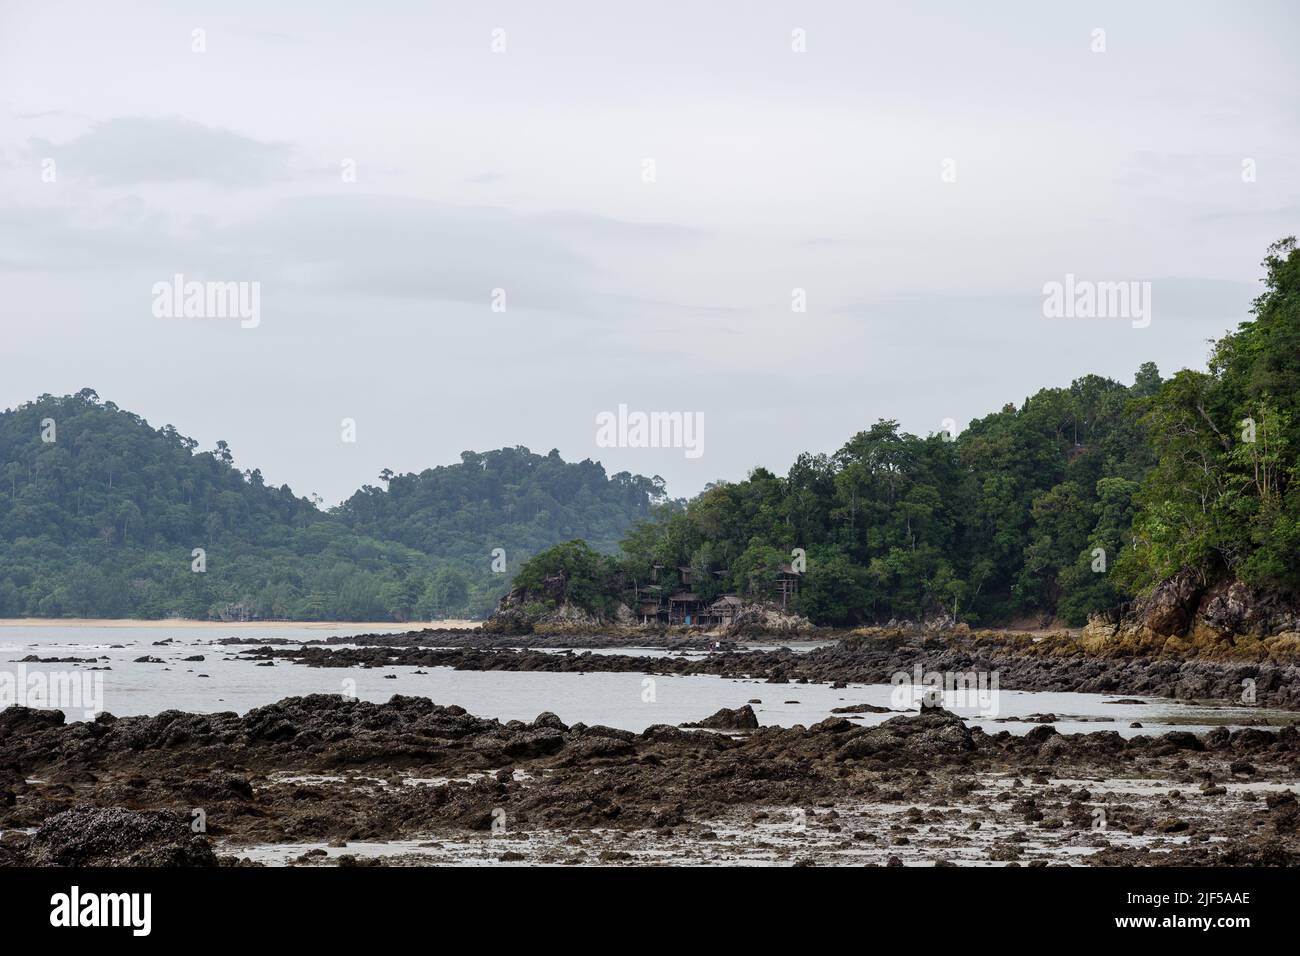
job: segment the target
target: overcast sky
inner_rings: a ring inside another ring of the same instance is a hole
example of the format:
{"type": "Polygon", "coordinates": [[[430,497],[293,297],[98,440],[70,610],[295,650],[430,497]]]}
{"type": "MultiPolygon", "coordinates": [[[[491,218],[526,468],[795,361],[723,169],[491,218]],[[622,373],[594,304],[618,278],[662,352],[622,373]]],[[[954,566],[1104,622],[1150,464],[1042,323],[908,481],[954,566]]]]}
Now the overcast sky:
{"type": "Polygon", "coordinates": [[[1209,340],[1247,316],[1267,244],[1300,229],[1300,6],[1294,3],[587,3],[75,3],[0,1],[0,407],[88,386],[158,426],[169,422],[207,447],[229,440],[237,463],[333,504],[386,468],[401,472],[457,461],[461,450],[521,445],[663,478],[680,497],[763,464],[783,472],[800,451],[832,451],[880,417],[923,435],[1092,371],[1130,382],[1139,363],[1202,368],[1209,340]],[[1151,322],[1044,318],[1043,285],[1066,278],[1152,282],[1151,322]],[[260,282],[260,325],[244,329],[237,318],[155,318],[152,287],[178,273],[190,280],[260,282]],[[704,451],[596,447],[596,416],[625,404],[632,410],[701,412],[704,451]],[[356,420],[356,443],[341,441],[341,419],[356,420]],[[793,289],[805,289],[807,311],[792,311],[793,289]],[[492,311],[493,289],[505,289],[506,311],[492,311]]]}

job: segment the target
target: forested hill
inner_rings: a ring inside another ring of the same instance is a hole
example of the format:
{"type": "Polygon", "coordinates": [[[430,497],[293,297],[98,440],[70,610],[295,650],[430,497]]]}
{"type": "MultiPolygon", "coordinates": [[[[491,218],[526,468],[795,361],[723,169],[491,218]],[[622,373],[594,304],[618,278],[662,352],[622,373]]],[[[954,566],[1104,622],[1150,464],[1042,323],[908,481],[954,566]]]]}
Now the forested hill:
{"type": "Polygon", "coordinates": [[[464,452],[459,464],[428,469],[418,474],[395,475],[385,471],[387,490],[365,485],[336,511],[352,528],[448,558],[476,560],[493,547],[532,554],[560,541],[580,537],[601,551],[615,551],[629,526],[629,515],[637,519],[648,517],[652,506],[665,500],[664,481],[623,472],[609,476],[597,462],[565,463],[554,449],[545,457],[518,446],[484,453],[464,452]]]}
{"type": "Polygon", "coordinates": [[[1114,574],[1094,572],[1095,549],[1103,549],[1108,571],[1130,544],[1135,497],[1156,457],[1139,420],[1142,408],[1162,387],[1157,367],[1147,362],[1129,385],[1089,374],[1064,387],[1049,388],[974,421],[958,435],[938,433],[923,437],[903,432],[895,421],[881,421],[852,437],[835,454],[801,454],[784,478],[761,467],[740,482],[715,484],[680,511],[639,526],[626,540],[622,578],[648,580],[651,566],[690,566],[706,599],[721,593],[762,594],[797,548],[805,549],[807,569],[796,606],[817,623],[842,625],[944,617],[988,623],[1037,623],[1057,616],[1079,623],[1090,610],[1111,606],[1128,595],[1114,574]]]}
{"type": "MultiPolygon", "coordinates": [[[[677,512],[665,513],[633,530],[618,561],[584,555],[582,587],[610,603],[628,582],[648,581],[656,564],[669,570],[687,565],[705,599],[726,591],[763,595],[798,547],[807,559],[796,607],[818,623],[843,625],[929,618],[992,624],[1062,619],[1071,624],[1179,577],[1191,580],[1186,594],[1240,582],[1255,593],[1258,606],[1300,607],[1300,251],[1288,237],[1269,247],[1253,317],[1215,343],[1207,371],[1181,370],[1163,381],[1154,364],[1143,364],[1130,384],[1086,374],[1067,387],[1048,388],[972,422],[960,435],[911,436],[885,420],[854,436],[832,455],[804,454],[784,477],[759,467],[744,481],[714,485],[677,512]]],[[[535,559],[545,569],[577,550],[566,545],[535,559]]],[[[1244,614],[1250,603],[1239,596],[1235,607],[1244,614]]]]}
{"type": "Polygon", "coordinates": [[[367,487],[330,513],[285,487],[269,487],[258,469],[240,470],[224,440],[206,452],[170,425],[159,428],[84,389],[73,396],[46,396],[0,414],[0,616],[229,617],[318,620],[405,620],[488,612],[508,584],[509,573],[532,552],[577,535],[611,546],[663,496],[662,480],[622,474],[609,478],[597,462],[564,463],[556,452],[540,457],[523,448],[464,455],[461,463],[408,476],[390,476],[390,491],[367,487]],[[506,573],[493,573],[490,552],[499,547],[506,551],[506,573]]]}

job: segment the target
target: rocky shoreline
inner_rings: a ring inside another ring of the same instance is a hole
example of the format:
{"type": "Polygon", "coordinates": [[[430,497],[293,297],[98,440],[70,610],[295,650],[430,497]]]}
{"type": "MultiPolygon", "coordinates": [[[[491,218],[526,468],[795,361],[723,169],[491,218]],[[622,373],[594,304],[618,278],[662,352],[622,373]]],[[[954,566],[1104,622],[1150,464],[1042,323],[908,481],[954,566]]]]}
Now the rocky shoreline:
{"type": "Polygon", "coordinates": [[[212,643],[228,646],[309,647],[347,645],[382,647],[474,648],[479,649],[504,648],[558,649],[579,648],[667,648],[689,650],[710,650],[722,644],[735,647],[734,642],[703,634],[697,629],[673,633],[635,628],[615,629],[598,632],[570,632],[513,636],[493,632],[482,628],[470,629],[425,628],[416,631],[338,636],[304,641],[285,638],[244,639],[236,637],[224,638],[212,643]]]}
{"type": "MultiPolygon", "coordinates": [[[[241,655],[260,660],[284,660],[315,667],[444,667],[478,671],[611,672],[674,675],[703,674],[777,682],[886,683],[898,672],[998,673],[999,687],[1009,690],[1096,693],[1254,704],[1300,711],[1300,665],[1291,658],[1246,659],[1107,653],[1088,648],[1087,637],[1060,631],[1041,635],[1004,631],[916,633],[884,630],[844,635],[834,643],[800,651],[787,647],[771,650],[748,650],[743,644],[713,642],[707,646],[722,648],[705,656],[560,653],[544,649],[575,646],[549,637],[546,645],[515,645],[441,646],[422,633],[383,636],[383,641],[354,640],[360,647],[333,647],[318,643],[289,647],[260,645],[241,655]]],[[[703,650],[696,642],[663,645],[681,651],[703,650]]],[[[621,636],[613,643],[580,645],[589,648],[626,648],[621,636]]]]}
{"type": "MultiPolygon", "coordinates": [[[[1058,734],[1050,714],[1029,733],[990,732],[942,710],[905,713],[864,728],[850,706],[811,726],[761,727],[749,705],[701,714],[681,726],[655,725],[641,732],[564,722],[554,714],[502,723],[421,697],[397,696],[383,704],[321,694],[289,698],[244,713],[182,713],[67,722],[61,712],[12,707],[0,713],[0,866],[438,865],[471,862],[496,864],[1057,865],[1300,865],[1299,736],[1296,726],[1121,736],[1116,731],[1058,734]]],[[[767,683],[887,684],[899,672],[997,673],[1001,689],[1171,698],[1300,710],[1300,669],[1286,641],[1207,642],[1171,655],[1146,636],[1099,642],[1095,633],[880,629],[806,635],[813,641],[752,647],[713,635],[639,632],[503,635],[458,630],[309,640],[219,641],[248,661],[326,668],[449,668],[478,671],[599,672],[718,676],[767,683]]]]}
{"type": "MultiPolygon", "coordinates": [[[[551,713],[530,722],[486,720],[423,698],[398,697],[379,705],[333,695],[292,698],[239,715],[177,713],[66,724],[60,713],[13,707],[0,713],[0,865],[234,865],[268,859],[275,847],[286,847],[296,865],[375,862],[361,849],[403,840],[394,863],[452,862],[476,856],[486,861],[580,864],[694,862],[937,864],[956,863],[1148,865],[1296,864],[1300,859],[1295,781],[1300,769],[1300,737],[1294,727],[1123,737],[1113,731],[1063,736],[1046,724],[1024,735],[984,732],[943,711],[907,714],[866,729],[836,715],[810,727],[709,731],[657,725],[641,733],[565,723],[551,713]]],[[[713,717],[748,725],[739,711],[713,717]]]]}

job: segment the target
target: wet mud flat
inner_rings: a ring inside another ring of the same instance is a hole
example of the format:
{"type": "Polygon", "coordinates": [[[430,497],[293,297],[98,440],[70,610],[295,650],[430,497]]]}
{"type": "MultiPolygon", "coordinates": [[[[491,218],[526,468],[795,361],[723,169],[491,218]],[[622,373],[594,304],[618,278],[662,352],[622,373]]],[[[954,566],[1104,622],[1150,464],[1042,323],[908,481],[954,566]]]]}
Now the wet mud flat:
{"type": "Polygon", "coordinates": [[[1294,728],[1184,731],[1125,739],[1113,731],[1063,735],[1047,724],[1022,735],[985,732],[942,710],[902,715],[867,728],[835,715],[811,727],[703,730],[656,725],[641,733],[563,722],[553,714],[503,723],[409,696],[378,704],[328,694],[284,700],[243,714],[180,714],[65,723],[57,712],[10,708],[0,716],[0,865],[252,865],[483,864],[625,865],[675,863],[813,865],[1294,865],[1300,862],[1300,737],[1294,728]]]}

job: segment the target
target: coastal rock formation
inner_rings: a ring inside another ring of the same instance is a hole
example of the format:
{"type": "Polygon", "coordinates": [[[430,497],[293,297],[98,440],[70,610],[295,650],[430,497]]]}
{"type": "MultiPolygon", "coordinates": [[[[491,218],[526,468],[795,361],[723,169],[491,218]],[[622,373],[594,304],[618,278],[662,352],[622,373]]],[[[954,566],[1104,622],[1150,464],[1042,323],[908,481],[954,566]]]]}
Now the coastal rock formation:
{"type": "MultiPolygon", "coordinates": [[[[283,659],[315,667],[452,667],[459,670],[638,673],[682,675],[709,674],[737,679],[750,678],[775,683],[802,681],[829,683],[890,683],[899,672],[910,677],[918,666],[924,672],[997,673],[1001,689],[1155,696],[1300,709],[1300,651],[1282,638],[1270,638],[1259,656],[1195,656],[1141,651],[1115,641],[1099,651],[1085,638],[1066,632],[1038,634],[992,631],[915,632],[873,628],[856,631],[829,645],[802,652],[786,648],[750,651],[728,644],[720,652],[699,656],[572,653],[501,647],[436,647],[418,639],[414,647],[399,645],[396,638],[357,648],[335,648],[321,644],[289,649],[261,646],[244,654],[250,659],[283,659]]],[[[605,642],[614,647],[623,646],[622,638],[605,642]]]]}
{"type": "Polygon", "coordinates": [[[81,805],[49,817],[37,830],[26,847],[24,863],[34,866],[185,866],[215,866],[219,861],[206,838],[191,831],[191,818],[175,810],[137,812],[117,807],[100,807],[81,805]]]}
{"type": "Polygon", "coordinates": [[[759,725],[758,719],[750,705],[746,704],[741,707],[733,709],[723,708],[700,722],[683,724],[684,727],[734,731],[758,729],[759,725]]]}
{"type": "Polygon", "coordinates": [[[983,732],[942,709],[899,716],[867,728],[835,714],[808,728],[757,727],[742,735],[703,733],[658,724],[641,733],[565,722],[549,712],[531,722],[487,720],[422,698],[395,697],[383,705],[324,694],[290,699],[240,715],[167,713],[69,724],[13,708],[0,714],[0,764],[11,800],[0,801],[0,864],[198,865],[233,862],[242,846],[404,840],[460,843],[481,837],[502,857],[497,821],[505,821],[508,853],[561,862],[627,861],[640,838],[653,831],[656,847],[683,840],[695,847],[717,840],[720,820],[749,829],[797,810],[811,841],[879,847],[879,863],[926,839],[939,852],[976,852],[1005,863],[1038,852],[1026,843],[1068,838],[1071,846],[1098,850],[1094,864],[1300,862],[1293,784],[1300,759],[1300,736],[1293,727],[1123,738],[1118,733],[1060,734],[1046,724],[1025,735],[983,732]],[[632,841],[605,843],[596,859],[578,849],[595,834],[621,834],[632,841]],[[1160,799],[1125,796],[1134,774],[1160,788],[1160,799]],[[971,832],[1002,826],[1011,838],[982,850],[971,832]],[[1247,802],[1229,782],[1244,777],[1271,789],[1247,802]],[[193,807],[204,808],[210,838],[188,831],[193,807]],[[1098,809],[1104,811],[1114,842],[1093,827],[1098,809]],[[1140,848],[1121,838],[1125,833],[1155,835],[1140,848]],[[1215,814],[1216,801],[1230,801],[1233,810],[1215,814]]]}
{"type": "Polygon", "coordinates": [[[1300,657],[1300,602],[1293,596],[1253,587],[1228,578],[1206,586],[1190,573],[1182,573],[1162,582],[1152,593],[1090,617],[1081,641],[1088,652],[1100,654],[1151,654],[1218,659],[1263,660],[1300,657]]]}
{"type": "MultiPolygon", "coordinates": [[[[504,635],[521,635],[555,633],[593,633],[609,627],[610,622],[570,602],[567,593],[567,577],[562,573],[545,579],[541,590],[515,587],[499,601],[497,609],[484,623],[482,629],[486,633],[504,635]]],[[[621,616],[625,621],[631,618],[631,611],[623,607],[621,616]]]]}
{"type": "MultiPolygon", "coordinates": [[[[501,599],[496,610],[484,623],[479,633],[488,637],[546,635],[567,637],[605,635],[634,639],[652,635],[701,633],[705,628],[680,624],[669,625],[658,621],[639,625],[635,612],[623,602],[616,603],[607,616],[596,614],[573,603],[569,598],[567,577],[562,573],[545,578],[540,588],[515,587],[501,599]]],[[[730,620],[720,625],[710,625],[706,632],[727,639],[745,636],[772,637],[794,637],[810,634],[816,628],[807,617],[786,611],[771,602],[754,601],[738,605],[730,620]]]]}
{"type": "Polygon", "coordinates": [[[732,637],[791,637],[810,634],[816,628],[807,618],[797,614],[788,613],[772,605],[763,603],[750,603],[740,606],[732,622],[721,629],[723,634],[732,637]]]}

